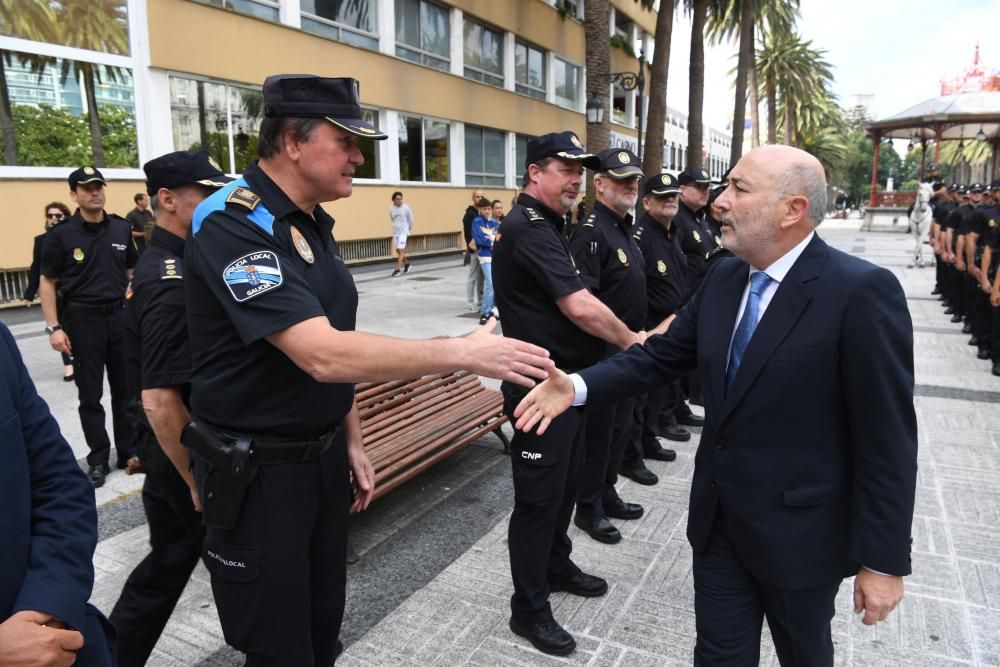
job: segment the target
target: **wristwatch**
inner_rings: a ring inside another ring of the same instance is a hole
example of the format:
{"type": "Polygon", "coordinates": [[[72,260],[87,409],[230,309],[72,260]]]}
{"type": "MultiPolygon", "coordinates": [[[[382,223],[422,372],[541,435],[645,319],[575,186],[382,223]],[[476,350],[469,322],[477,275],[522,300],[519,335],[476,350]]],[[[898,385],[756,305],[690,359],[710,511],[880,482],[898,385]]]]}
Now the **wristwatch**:
{"type": "Polygon", "coordinates": [[[46,334],[51,335],[54,333],[63,329],[62,325],[57,324],[52,326],[46,326],[45,329],[46,334]]]}

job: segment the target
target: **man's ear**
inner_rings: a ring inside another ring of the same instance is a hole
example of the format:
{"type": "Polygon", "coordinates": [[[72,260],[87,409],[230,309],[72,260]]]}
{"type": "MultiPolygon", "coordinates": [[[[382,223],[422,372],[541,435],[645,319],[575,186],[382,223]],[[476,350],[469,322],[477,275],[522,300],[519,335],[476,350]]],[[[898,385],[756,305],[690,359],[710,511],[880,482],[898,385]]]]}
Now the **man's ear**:
{"type": "Polygon", "coordinates": [[[786,228],[791,227],[799,223],[805,216],[808,209],[809,202],[808,198],[802,195],[793,195],[788,197],[784,204],[785,208],[785,213],[781,222],[781,227],[786,228]]]}

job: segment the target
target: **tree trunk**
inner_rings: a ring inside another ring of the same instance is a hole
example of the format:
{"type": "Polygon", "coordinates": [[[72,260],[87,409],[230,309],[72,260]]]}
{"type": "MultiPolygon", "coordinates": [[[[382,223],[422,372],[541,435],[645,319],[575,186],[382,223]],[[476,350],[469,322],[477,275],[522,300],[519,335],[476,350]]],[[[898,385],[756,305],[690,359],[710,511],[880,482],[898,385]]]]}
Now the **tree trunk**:
{"type": "Polygon", "coordinates": [[[783,96],[784,108],[784,143],[791,146],[795,145],[794,136],[794,110],[793,112],[794,101],[787,94],[783,96]]]}
{"type": "Polygon", "coordinates": [[[642,168],[645,175],[652,175],[660,173],[663,167],[663,151],[665,127],[667,111],[667,88],[674,8],[674,0],[662,0],[658,14],[655,31],[655,49],[650,74],[650,86],[646,137],[643,152],[642,168]]]}
{"type": "Polygon", "coordinates": [[[689,84],[688,133],[687,168],[698,168],[703,166],[703,120],[702,116],[704,93],[704,29],[707,10],[707,0],[694,0],[690,55],[689,84]]]}
{"type": "Polygon", "coordinates": [[[2,130],[4,143],[4,165],[17,165],[17,146],[13,123],[9,94],[6,82],[5,61],[8,52],[0,49],[0,130],[2,130]]]}
{"type": "Polygon", "coordinates": [[[766,76],[766,92],[767,98],[768,120],[767,140],[769,144],[777,144],[777,96],[776,83],[772,73],[766,76]]]}
{"type": "Polygon", "coordinates": [[[87,63],[78,63],[79,71],[83,77],[87,105],[93,165],[99,168],[106,167],[99,113],[96,98],[94,65],[87,63]]]}
{"type": "MultiPolygon", "coordinates": [[[[596,99],[604,110],[603,122],[594,124],[587,123],[585,145],[588,152],[596,154],[610,145],[610,62],[609,7],[608,0],[585,0],[585,23],[586,67],[587,71],[586,84],[586,101],[596,99]]],[[[588,211],[593,209],[594,195],[594,188],[592,184],[592,173],[587,171],[587,190],[585,200],[588,211]]]]}
{"type": "Polygon", "coordinates": [[[756,68],[755,50],[751,50],[751,58],[749,90],[751,122],[751,148],[760,146],[761,142],[759,105],[760,107],[759,92],[759,83],[756,68]]]}
{"type": "Polygon", "coordinates": [[[206,114],[207,103],[204,90],[204,83],[198,80],[196,84],[197,96],[199,137],[200,145],[200,150],[211,152],[210,141],[208,134],[207,123],[207,112],[206,114]]]}
{"type": "Polygon", "coordinates": [[[748,79],[752,62],[754,39],[753,0],[740,0],[740,43],[738,59],[736,85],[732,126],[732,135],[730,165],[735,165],[743,153],[743,140],[744,136],[748,79]]]}

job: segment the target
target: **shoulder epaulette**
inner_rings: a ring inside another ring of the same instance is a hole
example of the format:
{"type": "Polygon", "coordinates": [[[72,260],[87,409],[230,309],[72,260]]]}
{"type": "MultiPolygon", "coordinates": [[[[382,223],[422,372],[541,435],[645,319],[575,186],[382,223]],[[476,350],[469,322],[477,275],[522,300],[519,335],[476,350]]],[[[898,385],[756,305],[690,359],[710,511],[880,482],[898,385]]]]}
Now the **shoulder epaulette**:
{"type": "Polygon", "coordinates": [[[706,260],[710,259],[716,255],[724,251],[725,250],[724,246],[717,246],[706,254],[706,260]]]}
{"type": "Polygon", "coordinates": [[[259,205],[261,201],[260,197],[248,189],[243,187],[237,187],[231,191],[226,200],[227,204],[232,203],[245,207],[248,211],[252,211],[259,205]]]}
{"type": "Polygon", "coordinates": [[[582,223],[584,227],[594,227],[597,221],[597,217],[595,213],[591,213],[587,218],[586,222],[582,223]]]}
{"type": "Polygon", "coordinates": [[[163,259],[160,265],[160,280],[178,280],[183,279],[182,270],[182,266],[176,257],[168,257],[163,259]]]}
{"type": "Polygon", "coordinates": [[[641,225],[637,225],[633,234],[633,238],[637,241],[641,241],[642,236],[645,228],[641,225]]]}
{"type": "Polygon", "coordinates": [[[525,211],[528,217],[529,221],[538,221],[545,220],[544,216],[543,216],[534,209],[530,207],[525,207],[525,211]]]}

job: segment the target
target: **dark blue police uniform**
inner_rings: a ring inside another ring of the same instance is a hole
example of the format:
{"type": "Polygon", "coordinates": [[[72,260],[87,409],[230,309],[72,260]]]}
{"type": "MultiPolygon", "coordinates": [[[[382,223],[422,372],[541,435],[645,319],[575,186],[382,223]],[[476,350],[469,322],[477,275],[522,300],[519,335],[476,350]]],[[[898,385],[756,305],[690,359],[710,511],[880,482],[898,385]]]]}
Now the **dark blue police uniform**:
{"type": "Polygon", "coordinates": [[[58,280],[63,302],[61,321],[71,341],[82,429],[90,451],[86,458],[90,466],[108,466],[111,445],[105,426],[105,412],[101,403],[105,366],[110,387],[114,437],[118,468],[124,468],[129,457],[134,454],[134,430],[128,416],[128,401],[123,303],[129,279],[127,271],[136,265],[137,253],[131,238],[131,226],[123,218],[105,213],[101,223],[87,223],[77,210],[73,215],[49,231],[44,247],[41,269],[42,276],[58,280]]]}
{"type": "MultiPolygon", "coordinates": [[[[978,348],[977,358],[986,359],[990,357],[992,318],[992,309],[989,295],[982,290],[980,282],[970,275],[972,312],[972,338],[968,343],[978,348]]],[[[996,227],[1000,216],[1000,206],[994,203],[984,203],[974,211],[970,218],[970,232],[976,234],[976,244],[974,252],[975,267],[981,267],[983,254],[988,238],[996,227]]]]}

